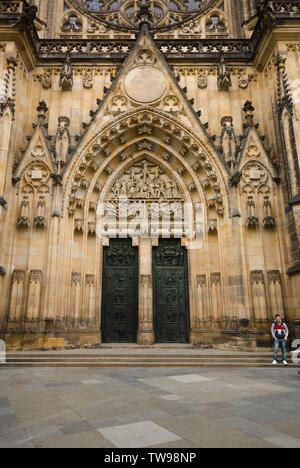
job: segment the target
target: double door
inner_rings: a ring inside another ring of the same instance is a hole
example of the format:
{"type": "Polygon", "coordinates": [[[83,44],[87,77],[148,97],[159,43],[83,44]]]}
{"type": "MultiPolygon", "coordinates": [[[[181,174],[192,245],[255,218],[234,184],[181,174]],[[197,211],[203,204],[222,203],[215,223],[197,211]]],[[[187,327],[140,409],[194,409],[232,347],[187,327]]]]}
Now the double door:
{"type": "MultiPolygon", "coordinates": [[[[138,319],[138,248],[132,246],[132,239],[111,239],[109,247],[104,247],[103,272],[102,310],[102,342],[121,343],[137,343],[138,319]]],[[[187,250],[182,247],[180,239],[160,239],[159,246],[153,249],[153,319],[155,338],[156,343],[189,343],[189,307],[187,250]]]]}

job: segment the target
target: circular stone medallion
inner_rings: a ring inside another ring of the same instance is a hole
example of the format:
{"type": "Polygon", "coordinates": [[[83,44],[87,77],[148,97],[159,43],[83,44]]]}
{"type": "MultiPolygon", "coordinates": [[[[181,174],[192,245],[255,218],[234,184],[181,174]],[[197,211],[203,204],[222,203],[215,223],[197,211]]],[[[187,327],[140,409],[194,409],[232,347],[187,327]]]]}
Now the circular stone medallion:
{"type": "Polygon", "coordinates": [[[128,96],[132,99],[137,102],[144,103],[150,103],[156,101],[161,98],[164,94],[166,90],[166,81],[163,73],[158,69],[154,67],[150,66],[139,66],[129,71],[126,77],[125,82],[125,89],[128,96]]]}

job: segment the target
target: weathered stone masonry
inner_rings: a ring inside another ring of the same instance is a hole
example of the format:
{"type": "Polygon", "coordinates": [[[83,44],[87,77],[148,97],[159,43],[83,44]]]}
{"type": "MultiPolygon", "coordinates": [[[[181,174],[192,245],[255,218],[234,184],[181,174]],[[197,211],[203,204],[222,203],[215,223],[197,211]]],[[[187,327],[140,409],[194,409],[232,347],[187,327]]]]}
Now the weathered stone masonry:
{"type": "Polygon", "coordinates": [[[300,124],[300,1],[208,0],[194,12],[190,2],[159,0],[142,4],[120,1],[118,7],[84,0],[20,1],[0,0],[0,335],[10,348],[43,348],[93,345],[105,340],[103,334],[109,325],[120,340],[126,339],[126,330],[109,316],[109,293],[117,303],[127,287],[131,287],[136,309],[134,340],[143,345],[151,345],[160,338],[173,341],[189,340],[192,344],[252,347],[267,347],[271,344],[269,331],[274,313],[280,312],[290,324],[292,338],[300,336],[300,124]],[[134,237],[131,242],[138,255],[134,261],[129,246],[127,259],[113,242],[97,235],[101,202],[114,207],[120,196],[127,198],[130,210],[150,210],[151,200],[164,203],[165,210],[179,210],[183,203],[191,202],[196,212],[201,203],[204,208],[204,237],[202,246],[196,244],[197,240],[185,238],[166,245],[158,238],[134,237]],[[167,303],[185,309],[187,314],[176,332],[168,328],[172,306],[164,318],[158,316],[167,303]],[[134,274],[108,276],[118,265],[134,274]],[[167,294],[158,299],[159,277],[167,294]],[[108,277],[119,282],[115,290],[107,286],[108,277]],[[109,268],[105,271],[105,251],[111,254],[109,268]],[[179,286],[176,293],[171,285],[175,280],[179,286]],[[157,326],[165,327],[163,333],[158,333],[157,326]]]}

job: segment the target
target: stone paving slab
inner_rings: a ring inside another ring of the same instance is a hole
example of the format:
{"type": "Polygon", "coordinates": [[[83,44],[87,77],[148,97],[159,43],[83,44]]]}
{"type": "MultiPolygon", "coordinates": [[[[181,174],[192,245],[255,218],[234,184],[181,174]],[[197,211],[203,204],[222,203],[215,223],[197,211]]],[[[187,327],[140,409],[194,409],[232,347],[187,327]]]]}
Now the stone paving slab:
{"type": "Polygon", "coordinates": [[[187,369],[122,369],[44,368],[38,369],[31,367],[27,369],[0,369],[0,448],[41,447],[104,447],[108,448],[121,447],[185,448],[204,447],[300,447],[300,402],[299,395],[300,377],[295,369],[187,369]]]}

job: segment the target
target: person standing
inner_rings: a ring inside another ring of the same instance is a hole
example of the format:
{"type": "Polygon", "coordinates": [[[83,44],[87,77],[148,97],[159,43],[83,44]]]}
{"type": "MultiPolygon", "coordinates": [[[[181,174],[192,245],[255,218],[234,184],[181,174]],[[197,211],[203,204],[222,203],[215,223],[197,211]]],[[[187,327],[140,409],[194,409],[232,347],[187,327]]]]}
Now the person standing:
{"type": "Polygon", "coordinates": [[[271,329],[272,335],[275,341],[274,346],[274,356],[273,365],[277,365],[278,363],[278,353],[280,346],[282,349],[282,357],[283,363],[286,367],[288,365],[286,355],[286,345],[289,334],[289,332],[288,328],[286,324],[282,322],[281,317],[279,314],[275,316],[275,320],[273,324],[271,329]]]}

